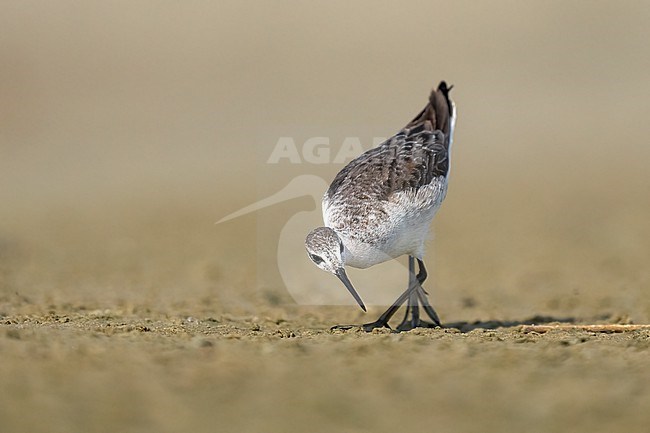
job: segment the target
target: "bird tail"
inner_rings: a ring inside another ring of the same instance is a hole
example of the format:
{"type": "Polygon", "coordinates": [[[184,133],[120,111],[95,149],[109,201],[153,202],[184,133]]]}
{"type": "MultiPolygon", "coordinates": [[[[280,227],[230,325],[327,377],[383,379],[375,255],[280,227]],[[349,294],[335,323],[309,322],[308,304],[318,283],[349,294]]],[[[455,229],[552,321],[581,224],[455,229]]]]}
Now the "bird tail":
{"type": "Polygon", "coordinates": [[[455,120],[455,106],[453,102],[449,97],[449,93],[453,86],[447,86],[446,81],[441,81],[437,88],[431,91],[429,98],[429,102],[425,108],[407,125],[407,129],[422,125],[427,129],[434,131],[439,130],[443,132],[446,137],[451,137],[453,130],[453,124],[455,120]]]}

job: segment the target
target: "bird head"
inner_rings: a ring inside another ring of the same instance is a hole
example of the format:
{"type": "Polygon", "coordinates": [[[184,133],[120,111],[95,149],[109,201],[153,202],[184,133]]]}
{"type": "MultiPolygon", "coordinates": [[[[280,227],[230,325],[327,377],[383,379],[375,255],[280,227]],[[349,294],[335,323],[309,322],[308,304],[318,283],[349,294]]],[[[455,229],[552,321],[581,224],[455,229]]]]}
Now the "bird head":
{"type": "Polygon", "coordinates": [[[335,231],[327,227],[320,227],[311,231],[306,237],[305,244],[308,254],[313,263],[321,269],[337,276],[342,282],[357,302],[363,311],[367,311],[365,305],[349,280],[346,274],[344,266],[345,264],[344,256],[345,252],[345,247],[341,239],[335,231]]]}

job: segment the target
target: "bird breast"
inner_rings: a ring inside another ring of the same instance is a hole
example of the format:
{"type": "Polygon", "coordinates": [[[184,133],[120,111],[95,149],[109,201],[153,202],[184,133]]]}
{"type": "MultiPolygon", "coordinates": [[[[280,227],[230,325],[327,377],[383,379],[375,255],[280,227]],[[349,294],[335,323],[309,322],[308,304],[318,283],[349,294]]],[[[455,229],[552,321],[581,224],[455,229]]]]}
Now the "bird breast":
{"type": "Polygon", "coordinates": [[[345,206],[337,206],[333,204],[324,207],[325,224],[335,230],[345,245],[344,258],[346,265],[358,268],[365,268],[408,254],[421,259],[424,254],[424,248],[431,222],[445,196],[446,184],[444,177],[438,181],[417,190],[397,192],[388,201],[365,202],[363,207],[357,206],[355,211],[345,206]]]}

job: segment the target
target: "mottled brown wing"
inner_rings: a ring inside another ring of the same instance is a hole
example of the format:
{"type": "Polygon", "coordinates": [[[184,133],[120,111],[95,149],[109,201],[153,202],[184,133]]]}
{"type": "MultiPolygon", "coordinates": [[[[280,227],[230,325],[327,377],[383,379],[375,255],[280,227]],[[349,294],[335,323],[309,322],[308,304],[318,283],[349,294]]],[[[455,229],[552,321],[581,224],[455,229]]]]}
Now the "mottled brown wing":
{"type": "Polygon", "coordinates": [[[345,197],[348,201],[352,198],[388,200],[391,195],[397,192],[412,189],[416,189],[429,184],[435,178],[446,175],[449,169],[448,149],[445,143],[446,137],[439,131],[427,131],[420,127],[414,130],[405,129],[378,147],[366,152],[354,160],[338,173],[327,192],[328,198],[345,197]]]}
{"type": "Polygon", "coordinates": [[[451,103],[448,98],[448,89],[443,81],[437,90],[432,91],[429,103],[404,129],[379,146],[366,152],[351,162],[338,173],[327,192],[326,196],[331,202],[343,197],[347,200],[388,200],[390,196],[396,192],[419,188],[430,184],[433,179],[442,176],[446,176],[449,170],[449,140],[451,103]]]}

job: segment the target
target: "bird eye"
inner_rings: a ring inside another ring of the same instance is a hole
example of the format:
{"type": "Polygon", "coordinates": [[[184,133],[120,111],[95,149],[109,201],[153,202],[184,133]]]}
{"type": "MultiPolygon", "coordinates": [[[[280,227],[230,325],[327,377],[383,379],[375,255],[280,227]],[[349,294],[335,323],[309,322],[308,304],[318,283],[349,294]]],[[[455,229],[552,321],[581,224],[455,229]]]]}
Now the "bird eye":
{"type": "Polygon", "coordinates": [[[309,253],[309,256],[314,263],[318,265],[319,264],[323,262],[324,262],[323,258],[317,255],[316,255],[309,253]]]}

